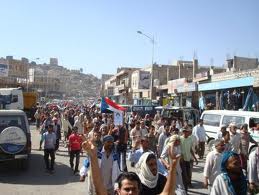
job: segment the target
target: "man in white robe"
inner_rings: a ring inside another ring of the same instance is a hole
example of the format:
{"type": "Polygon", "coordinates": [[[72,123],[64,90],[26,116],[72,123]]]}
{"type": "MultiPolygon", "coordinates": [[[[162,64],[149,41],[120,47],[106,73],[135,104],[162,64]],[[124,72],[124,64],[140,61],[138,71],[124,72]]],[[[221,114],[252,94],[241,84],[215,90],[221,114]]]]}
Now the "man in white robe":
{"type": "Polygon", "coordinates": [[[222,153],[224,150],[224,140],[223,140],[217,139],[214,144],[215,146],[214,150],[208,153],[205,164],[204,169],[204,175],[205,179],[204,182],[204,186],[209,189],[209,193],[210,191],[214,181],[219,174],[221,173],[221,169],[222,153]]]}

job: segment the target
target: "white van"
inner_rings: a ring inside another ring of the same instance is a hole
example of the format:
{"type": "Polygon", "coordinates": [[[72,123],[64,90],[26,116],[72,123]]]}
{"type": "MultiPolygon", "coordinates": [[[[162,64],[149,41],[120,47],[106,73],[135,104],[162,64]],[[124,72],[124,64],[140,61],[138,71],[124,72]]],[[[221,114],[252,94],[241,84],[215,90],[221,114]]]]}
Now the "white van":
{"type": "MultiPolygon", "coordinates": [[[[238,129],[239,129],[242,124],[248,124],[249,129],[250,129],[255,126],[255,124],[259,123],[259,112],[241,111],[218,110],[217,110],[208,110],[203,112],[201,117],[203,120],[204,127],[206,132],[208,144],[211,140],[216,139],[217,139],[217,133],[219,132],[220,128],[221,125],[225,125],[227,126],[232,122],[233,122],[237,125],[238,129]]],[[[251,130],[251,135],[259,144],[259,134],[254,134],[251,130]]],[[[253,146],[251,146],[249,151],[251,150],[253,146]]]]}
{"type": "Polygon", "coordinates": [[[0,88],[0,109],[4,109],[8,110],[13,109],[23,110],[24,108],[24,106],[23,93],[21,88],[0,88]]]}

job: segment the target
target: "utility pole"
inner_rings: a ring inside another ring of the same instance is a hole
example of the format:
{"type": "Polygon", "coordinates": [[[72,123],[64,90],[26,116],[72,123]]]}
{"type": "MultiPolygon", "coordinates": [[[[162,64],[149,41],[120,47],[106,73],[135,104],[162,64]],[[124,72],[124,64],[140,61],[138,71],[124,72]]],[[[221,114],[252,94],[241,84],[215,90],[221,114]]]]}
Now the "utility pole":
{"type": "Polygon", "coordinates": [[[152,45],[152,53],[151,68],[151,76],[150,80],[151,78],[150,87],[150,98],[152,102],[153,96],[153,85],[154,73],[153,75],[154,69],[154,47],[155,43],[154,36],[151,37],[145,34],[141,31],[138,31],[136,32],[146,37],[151,41],[152,45]]]}

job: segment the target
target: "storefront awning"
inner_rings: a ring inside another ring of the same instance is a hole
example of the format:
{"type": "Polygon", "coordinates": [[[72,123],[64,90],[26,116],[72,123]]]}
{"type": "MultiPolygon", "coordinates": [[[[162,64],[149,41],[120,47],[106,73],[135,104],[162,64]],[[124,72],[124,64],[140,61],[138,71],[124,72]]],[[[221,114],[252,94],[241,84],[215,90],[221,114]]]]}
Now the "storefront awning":
{"type": "Polygon", "coordinates": [[[199,84],[198,89],[198,91],[204,91],[215,90],[224,89],[240,87],[248,86],[252,86],[254,83],[254,78],[252,77],[248,77],[244,78],[236,79],[222,81],[209,83],[199,84]]]}

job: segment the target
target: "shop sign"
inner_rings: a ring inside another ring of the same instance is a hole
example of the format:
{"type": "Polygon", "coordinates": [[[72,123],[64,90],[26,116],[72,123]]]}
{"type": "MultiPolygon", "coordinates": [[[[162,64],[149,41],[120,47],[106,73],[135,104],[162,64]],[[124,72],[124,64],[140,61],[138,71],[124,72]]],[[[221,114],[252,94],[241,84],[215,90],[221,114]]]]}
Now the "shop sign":
{"type": "Polygon", "coordinates": [[[215,90],[222,89],[234,88],[238,87],[251,86],[254,84],[254,78],[252,77],[245,77],[247,78],[234,79],[222,81],[208,83],[200,84],[199,83],[198,90],[201,91],[215,90]]]}
{"type": "Polygon", "coordinates": [[[195,83],[186,83],[184,86],[177,88],[177,92],[179,93],[190,92],[198,90],[197,89],[197,84],[195,83]]]}
{"type": "Polygon", "coordinates": [[[139,75],[140,76],[139,79],[139,89],[148,89],[150,88],[151,78],[150,72],[145,71],[141,71],[139,75]]]}
{"type": "Polygon", "coordinates": [[[168,81],[168,93],[171,94],[172,94],[179,91],[176,90],[179,90],[177,89],[184,86],[186,82],[186,78],[182,78],[180,79],[172,80],[168,81]]]}
{"type": "Polygon", "coordinates": [[[195,82],[207,80],[209,79],[209,72],[207,71],[205,72],[198,73],[195,75],[195,79],[193,79],[195,82]]]}

